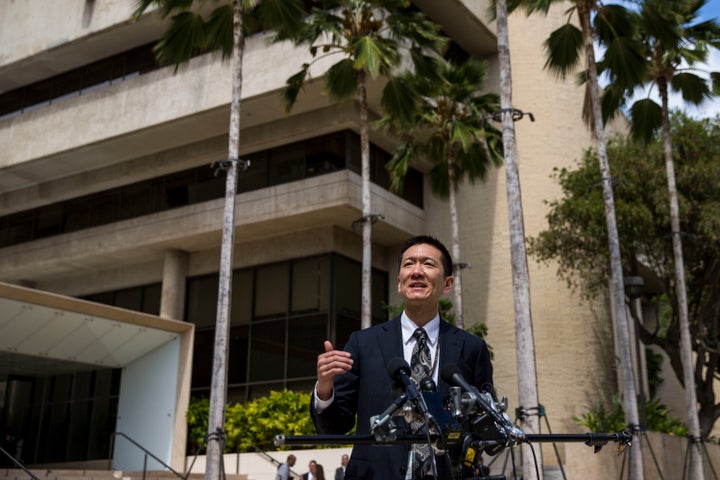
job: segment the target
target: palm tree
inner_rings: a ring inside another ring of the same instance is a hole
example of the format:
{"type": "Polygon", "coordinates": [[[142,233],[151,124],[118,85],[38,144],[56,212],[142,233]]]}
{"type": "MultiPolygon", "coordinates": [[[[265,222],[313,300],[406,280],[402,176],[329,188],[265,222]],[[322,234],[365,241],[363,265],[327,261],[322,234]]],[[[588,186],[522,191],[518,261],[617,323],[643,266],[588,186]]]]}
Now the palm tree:
{"type": "Polygon", "coordinates": [[[415,98],[415,112],[409,117],[401,115],[390,106],[380,125],[392,126],[401,133],[418,133],[422,139],[412,139],[400,147],[387,166],[393,180],[392,188],[399,189],[410,165],[417,160],[419,153],[425,154],[435,164],[431,172],[431,183],[434,194],[449,199],[453,257],[455,261],[453,272],[455,277],[454,300],[456,326],[464,328],[462,304],[461,259],[458,216],[456,194],[459,184],[466,174],[471,183],[484,178],[490,165],[500,165],[502,160],[500,132],[485,120],[498,110],[498,98],[496,94],[478,94],[486,75],[485,63],[471,59],[460,65],[447,62],[437,62],[437,79],[421,75],[415,76],[409,75],[405,79],[415,98]]]}
{"type": "MultiPolygon", "coordinates": [[[[629,473],[633,480],[643,479],[642,453],[640,447],[640,431],[634,373],[632,366],[629,327],[626,309],[621,258],[614,199],[601,107],[598,74],[593,42],[598,37],[607,49],[603,58],[604,64],[612,64],[624,82],[632,83],[637,72],[632,66],[640,57],[629,40],[631,28],[627,10],[619,5],[606,5],[598,0],[571,0],[567,23],[556,29],[544,43],[547,54],[546,68],[562,78],[576,69],[584,57],[586,86],[589,109],[585,113],[593,129],[598,155],[607,228],[611,275],[610,294],[620,364],[625,418],[634,434],[629,473]],[[575,16],[580,27],[570,22],[575,16]],[[598,31],[608,34],[603,36],[597,35],[598,31]]],[[[546,13],[554,3],[567,4],[566,0],[511,0],[513,8],[521,6],[530,14],[536,12],[546,13]]]]}
{"type": "MultiPolygon", "coordinates": [[[[635,66],[642,71],[641,84],[657,88],[661,106],[648,97],[635,101],[630,108],[631,134],[637,139],[647,141],[661,128],[670,203],[670,217],[679,322],[681,336],[680,345],[689,433],[692,439],[702,439],[698,417],[689,318],[680,222],[679,206],[671,139],[669,104],[669,89],[679,91],[686,102],[698,105],[712,94],[707,81],[693,72],[694,64],[705,62],[710,46],[720,47],[720,27],[715,20],[697,22],[698,11],[706,4],[705,0],[645,0],[635,16],[636,39],[646,61],[635,66]]],[[[613,82],[604,95],[605,115],[615,114],[640,85],[624,85],[619,82],[613,82]]],[[[700,442],[690,442],[690,478],[704,479],[701,446],[700,442]]],[[[718,73],[714,73],[715,90],[719,91],[718,73]]],[[[614,78],[614,72],[610,71],[610,76],[614,78]]]]}
{"type": "MultiPolygon", "coordinates": [[[[500,90],[502,132],[508,208],[515,321],[516,354],[518,385],[518,405],[540,406],[538,391],[533,324],[532,322],[530,294],[530,282],[525,241],[525,231],[516,144],[512,100],[512,76],[510,55],[507,0],[496,0],[496,27],[498,42],[498,53],[500,68],[500,90]]],[[[524,444],[522,448],[523,456],[523,478],[532,479],[537,478],[533,460],[533,453],[529,445],[524,444]]],[[[539,433],[539,416],[527,415],[521,418],[521,426],[527,433],[539,433]]],[[[542,466],[542,451],[538,448],[536,462],[542,466]]]]}
{"type": "MultiPolygon", "coordinates": [[[[238,168],[247,166],[239,157],[240,135],[240,116],[242,85],[242,66],[244,46],[244,15],[256,7],[255,0],[223,0],[206,18],[201,11],[192,9],[198,6],[184,0],[138,0],[134,15],[136,19],[154,4],[164,18],[171,17],[170,26],[155,48],[156,56],[160,62],[178,66],[190,60],[192,56],[202,52],[220,50],[223,59],[231,58],[232,82],[232,95],[230,109],[228,150],[228,159],[220,164],[227,171],[219,278],[218,296],[208,430],[207,462],[205,480],[219,480],[222,472],[221,465],[224,446],[224,431],[227,384],[227,370],[230,306],[233,259],[235,204],[238,168]]],[[[304,12],[302,5],[294,0],[264,0],[258,13],[268,26],[283,24],[289,25],[288,29],[302,19],[304,12]]]]}
{"type": "MultiPolygon", "coordinates": [[[[372,211],[370,188],[370,163],[368,81],[382,76],[391,77],[403,62],[403,53],[408,52],[416,71],[429,71],[427,65],[433,61],[423,50],[428,49],[436,52],[444,48],[445,40],[439,33],[439,27],[427,19],[421,12],[411,9],[409,0],[319,0],[304,28],[298,33],[282,33],[299,45],[307,45],[316,61],[332,55],[340,55],[340,60],[330,67],[325,77],[325,86],[331,98],[337,101],[356,98],[360,112],[361,171],[362,181],[362,216],[360,220],[363,226],[362,284],[361,327],[366,328],[371,325],[371,253],[372,225],[380,216],[372,211]]],[[[310,62],[302,65],[300,71],[288,79],[284,95],[288,110],[295,104],[299,94],[309,77],[310,62]]],[[[386,86],[383,96],[383,103],[402,104],[406,98],[389,91],[386,86]]],[[[397,85],[391,81],[387,86],[397,85]]]]}

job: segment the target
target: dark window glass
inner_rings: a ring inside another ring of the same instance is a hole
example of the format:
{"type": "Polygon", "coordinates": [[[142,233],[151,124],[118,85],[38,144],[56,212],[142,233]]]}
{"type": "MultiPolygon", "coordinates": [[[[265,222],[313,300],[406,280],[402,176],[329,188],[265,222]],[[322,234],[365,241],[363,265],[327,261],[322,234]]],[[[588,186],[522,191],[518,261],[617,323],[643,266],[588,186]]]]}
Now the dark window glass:
{"type": "Polygon", "coordinates": [[[162,285],[158,283],[148,286],[143,289],[143,293],[142,312],[154,315],[159,315],[160,311],[160,306],[162,291],[162,285]]]}
{"type": "Polygon", "coordinates": [[[267,265],[258,267],[256,271],[255,312],[255,319],[283,316],[287,315],[288,311],[289,275],[289,263],[278,263],[280,264],[267,265]]]}
{"type": "Polygon", "coordinates": [[[17,89],[10,92],[0,95],[0,118],[6,115],[10,115],[11,113],[20,111],[23,107],[25,103],[25,89],[17,89]]]}
{"type": "Polygon", "coordinates": [[[109,85],[113,71],[113,62],[112,57],[104,60],[97,62],[87,66],[82,69],[82,78],[80,86],[82,94],[101,87],[109,85]]]}
{"type": "Polygon", "coordinates": [[[119,189],[115,189],[96,194],[92,196],[91,217],[91,221],[94,226],[100,226],[120,220],[121,197],[121,193],[119,189]]]}
{"type": "Polygon", "coordinates": [[[254,291],[253,278],[253,269],[235,270],[233,276],[233,282],[231,306],[231,322],[233,325],[250,323],[252,315],[254,291]]]}
{"type": "Polygon", "coordinates": [[[291,308],[292,314],[311,312],[325,311],[329,308],[330,284],[330,269],[329,257],[324,256],[322,257],[315,257],[294,261],[292,265],[292,293],[291,308]]]}
{"type": "Polygon", "coordinates": [[[115,306],[139,312],[142,311],[142,287],[135,287],[122,290],[116,292],[115,297],[115,306]]]}
{"type": "Polygon", "coordinates": [[[162,287],[161,283],[157,283],[142,288],[142,299],[141,312],[153,315],[160,315],[160,308],[162,292],[162,287]]]}
{"type": "Polygon", "coordinates": [[[193,355],[192,376],[191,385],[193,389],[198,388],[208,388],[211,384],[214,349],[215,328],[212,329],[200,330],[195,330],[193,355]]]}
{"type": "Polygon", "coordinates": [[[71,232],[87,228],[91,225],[91,203],[84,198],[72,200],[65,202],[63,206],[64,216],[64,232],[71,232]]]}
{"type": "Polygon", "coordinates": [[[304,144],[293,144],[287,146],[274,149],[270,152],[269,158],[270,172],[270,185],[276,185],[304,178],[305,171],[304,152],[304,144]]]}
{"type": "Polygon", "coordinates": [[[188,281],[187,290],[187,310],[186,320],[194,324],[198,327],[214,327],[215,323],[217,308],[218,282],[218,275],[214,274],[206,276],[193,278],[188,281]]]}
{"type": "Polygon", "coordinates": [[[219,173],[216,175],[213,169],[208,167],[197,169],[197,183],[190,186],[190,199],[191,203],[198,203],[224,197],[225,193],[226,176],[219,173]]]}
{"type": "Polygon", "coordinates": [[[250,165],[247,170],[238,172],[238,193],[259,189],[268,186],[268,156],[266,151],[246,156],[245,159],[250,161],[250,165]]]}
{"type": "Polygon", "coordinates": [[[4,246],[31,241],[33,238],[33,225],[35,221],[35,211],[14,214],[4,218],[2,232],[0,239],[4,246]]]}
{"type": "Polygon", "coordinates": [[[317,371],[317,356],[323,349],[323,343],[328,337],[328,322],[327,315],[314,315],[305,317],[294,318],[289,321],[287,374],[287,378],[313,376],[317,371]]]}
{"type": "Polygon", "coordinates": [[[359,330],[361,326],[361,320],[359,314],[355,316],[341,315],[337,315],[335,328],[336,332],[335,337],[335,342],[334,346],[337,348],[344,348],[352,332],[359,330]]]}
{"type": "Polygon", "coordinates": [[[189,187],[195,183],[196,177],[196,170],[191,170],[173,174],[165,178],[165,196],[163,204],[163,208],[174,208],[188,205],[190,201],[189,187]]]}
{"type": "Polygon", "coordinates": [[[387,320],[387,313],[383,306],[387,304],[388,281],[388,277],[386,273],[373,269],[371,274],[372,304],[372,323],[381,323],[387,320]]]}
{"type": "Polygon", "coordinates": [[[253,382],[257,381],[280,380],[284,379],[285,354],[286,320],[280,320],[278,321],[268,321],[260,323],[253,323],[251,330],[251,344],[250,381],[253,382]]]}
{"type": "Polygon", "coordinates": [[[62,232],[63,212],[63,208],[62,204],[54,204],[38,210],[36,219],[35,234],[35,238],[42,238],[58,234],[62,232]]]}
{"type": "Polygon", "coordinates": [[[24,108],[28,109],[39,105],[48,103],[52,97],[52,80],[45,80],[28,86],[26,87],[25,96],[25,103],[24,108]]]}
{"type": "Polygon", "coordinates": [[[247,379],[248,354],[249,350],[249,326],[232,326],[230,330],[230,335],[228,344],[229,348],[228,380],[229,384],[237,384],[246,383],[247,379]]]}
{"type": "Polygon", "coordinates": [[[125,219],[134,218],[151,213],[153,204],[152,189],[152,182],[147,181],[125,186],[121,188],[121,218],[125,219]]]}
{"type": "Polygon", "coordinates": [[[345,131],[313,139],[306,141],[306,176],[312,176],[343,169],[345,165],[345,131]]]}
{"type": "Polygon", "coordinates": [[[361,306],[361,297],[359,292],[362,292],[361,277],[361,265],[357,262],[351,261],[343,257],[337,256],[335,263],[335,270],[333,279],[335,286],[335,307],[338,314],[351,318],[360,318],[361,306]]]}

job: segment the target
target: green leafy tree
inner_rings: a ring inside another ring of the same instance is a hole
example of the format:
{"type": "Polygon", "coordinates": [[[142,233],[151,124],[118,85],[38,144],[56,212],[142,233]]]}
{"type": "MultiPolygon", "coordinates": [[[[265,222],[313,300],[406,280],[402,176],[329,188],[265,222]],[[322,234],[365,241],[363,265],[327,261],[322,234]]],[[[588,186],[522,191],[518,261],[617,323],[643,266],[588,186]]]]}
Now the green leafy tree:
{"type": "Polygon", "coordinates": [[[434,164],[430,176],[433,193],[449,201],[453,261],[455,319],[459,328],[464,328],[462,301],[462,269],[459,226],[456,195],[460,184],[465,177],[473,183],[479,179],[484,179],[489,168],[502,164],[502,150],[501,133],[486,119],[499,110],[499,97],[494,93],[481,94],[480,90],[486,77],[486,65],[482,62],[471,59],[459,65],[449,62],[438,62],[435,75],[428,77],[424,75],[407,75],[403,80],[412,96],[413,104],[401,104],[402,111],[396,110],[397,104],[390,105],[380,124],[413,137],[399,148],[386,167],[392,178],[391,187],[397,190],[401,189],[409,167],[423,157],[427,158],[434,164]]]}
{"type": "MultiPolygon", "coordinates": [[[[552,32],[544,44],[547,54],[546,68],[561,77],[577,71],[579,66],[585,64],[581,75],[586,86],[585,118],[591,126],[596,141],[597,159],[601,173],[600,182],[602,188],[606,225],[606,237],[611,275],[609,281],[613,312],[615,334],[619,354],[625,416],[634,431],[639,424],[639,420],[630,342],[629,325],[624,300],[624,289],[616,209],[601,106],[597,63],[595,53],[595,40],[606,49],[602,61],[604,65],[612,65],[613,71],[622,77],[622,82],[633,83],[638,72],[632,65],[641,59],[638,51],[630,40],[632,27],[627,10],[621,5],[607,4],[599,0],[511,0],[507,3],[511,9],[521,5],[529,14],[537,12],[546,14],[552,6],[565,8],[570,3],[567,11],[568,21],[552,32]]],[[[641,448],[633,448],[630,454],[629,475],[635,480],[643,479],[643,462],[641,448]]],[[[641,440],[638,436],[635,440],[639,446],[641,440]]]]}
{"type": "MultiPolygon", "coordinates": [[[[701,434],[706,438],[720,414],[720,407],[713,387],[720,370],[720,221],[720,131],[720,117],[710,120],[694,120],[677,112],[672,118],[673,155],[676,163],[681,226],[685,243],[684,256],[687,267],[688,305],[692,346],[695,355],[694,378],[698,399],[701,434]]],[[[676,377],[682,382],[683,370],[680,349],[679,307],[676,298],[668,193],[666,186],[664,142],[657,138],[647,145],[619,137],[611,142],[609,151],[617,180],[616,190],[619,231],[624,274],[634,276],[643,273],[658,290],[654,295],[661,312],[653,328],[636,323],[641,340],[646,344],[659,346],[667,355],[676,377]]],[[[588,151],[575,169],[559,169],[554,173],[564,194],[560,199],[549,201],[548,228],[530,240],[530,252],[540,260],[557,262],[559,275],[589,298],[605,291],[610,274],[607,259],[608,254],[601,239],[606,233],[603,220],[604,204],[597,187],[601,174],[595,163],[595,151],[588,151]]]]}
{"type": "MultiPolygon", "coordinates": [[[[720,27],[715,20],[702,21],[698,20],[698,12],[705,4],[705,0],[644,0],[639,11],[632,17],[635,29],[633,39],[637,42],[645,61],[634,66],[641,72],[640,79],[643,86],[656,87],[661,102],[660,106],[649,97],[639,99],[630,106],[631,132],[634,137],[649,141],[652,135],[660,129],[663,141],[670,209],[670,222],[671,228],[681,341],[680,346],[690,436],[700,437],[700,428],[697,416],[697,401],[694,382],[690,381],[694,376],[688,313],[685,271],[679,213],[678,198],[670,128],[669,94],[671,89],[680,92],[687,103],[698,104],[712,95],[710,83],[695,73],[695,64],[706,62],[710,46],[720,46],[720,27]]],[[[626,85],[619,81],[613,81],[617,74],[609,68],[611,83],[605,93],[603,106],[614,113],[618,111],[617,107],[636,91],[637,84],[626,85]]],[[[702,470],[702,452],[700,443],[694,443],[691,453],[691,476],[698,478],[693,472],[702,470]]],[[[713,71],[714,90],[720,91],[719,73],[713,71]]]]}
{"type": "MultiPolygon", "coordinates": [[[[289,78],[283,93],[288,109],[292,108],[305,84],[309,81],[309,70],[316,61],[335,55],[340,59],[329,68],[324,78],[326,90],[334,101],[356,99],[359,109],[362,191],[362,231],[363,237],[361,327],[366,328],[371,325],[371,250],[372,223],[379,217],[372,210],[370,190],[370,162],[368,82],[379,77],[390,78],[400,69],[406,53],[417,72],[431,74],[434,57],[427,52],[440,52],[447,41],[439,32],[439,27],[430,21],[420,12],[411,8],[410,0],[318,0],[303,28],[298,32],[281,31],[281,36],[291,38],[296,44],[307,46],[314,59],[311,63],[304,63],[299,72],[289,78]]],[[[396,107],[396,111],[402,112],[401,105],[407,102],[407,96],[397,82],[386,83],[382,98],[382,105],[396,107]]]]}

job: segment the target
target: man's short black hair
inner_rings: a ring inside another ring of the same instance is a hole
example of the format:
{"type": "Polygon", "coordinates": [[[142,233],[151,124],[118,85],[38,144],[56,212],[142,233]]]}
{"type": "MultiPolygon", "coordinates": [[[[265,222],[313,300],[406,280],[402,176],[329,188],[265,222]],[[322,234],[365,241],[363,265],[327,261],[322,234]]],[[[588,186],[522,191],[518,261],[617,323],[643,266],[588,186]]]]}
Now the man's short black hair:
{"type": "Polygon", "coordinates": [[[423,244],[428,244],[438,249],[441,253],[441,259],[444,271],[444,276],[448,277],[453,274],[453,264],[451,255],[443,243],[439,241],[436,237],[429,235],[419,235],[407,239],[403,245],[399,259],[399,264],[401,264],[403,256],[406,250],[416,245],[423,244]]]}

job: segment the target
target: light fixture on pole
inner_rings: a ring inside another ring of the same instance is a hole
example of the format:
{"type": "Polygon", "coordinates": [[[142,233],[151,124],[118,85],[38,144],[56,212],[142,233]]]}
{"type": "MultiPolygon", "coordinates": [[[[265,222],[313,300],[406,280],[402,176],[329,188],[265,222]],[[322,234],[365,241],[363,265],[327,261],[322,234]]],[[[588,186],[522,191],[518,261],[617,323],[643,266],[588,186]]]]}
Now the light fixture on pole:
{"type": "Polygon", "coordinates": [[[637,369],[638,405],[638,411],[640,418],[640,423],[644,429],[646,425],[646,404],[645,385],[646,377],[640,339],[639,338],[639,329],[642,328],[641,316],[641,312],[638,306],[638,300],[644,293],[644,279],[640,276],[624,276],[624,287],[626,296],[628,297],[630,313],[634,321],[632,330],[634,338],[637,369]]]}

